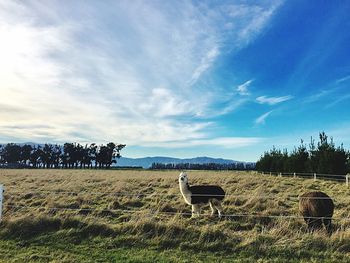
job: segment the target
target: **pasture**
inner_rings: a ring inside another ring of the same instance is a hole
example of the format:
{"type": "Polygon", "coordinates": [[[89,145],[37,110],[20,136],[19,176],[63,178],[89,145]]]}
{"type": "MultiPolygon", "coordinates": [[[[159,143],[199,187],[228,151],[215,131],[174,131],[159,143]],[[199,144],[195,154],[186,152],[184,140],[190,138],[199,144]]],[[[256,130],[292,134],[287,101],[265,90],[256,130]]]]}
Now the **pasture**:
{"type": "Polygon", "coordinates": [[[188,171],[189,184],[217,184],[224,188],[227,195],[223,201],[224,215],[230,215],[221,219],[210,217],[210,206],[203,207],[200,218],[190,218],[191,207],[185,203],[180,193],[178,183],[179,171],[109,170],[4,170],[0,171],[0,182],[5,188],[2,220],[0,228],[0,262],[7,262],[236,262],[350,262],[350,189],[343,183],[335,181],[279,177],[243,172],[188,171]],[[335,200],[334,233],[330,238],[324,230],[308,234],[304,221],[298,215],[298,196],[305,192],[317,190],[324,191],[335,200]]]}

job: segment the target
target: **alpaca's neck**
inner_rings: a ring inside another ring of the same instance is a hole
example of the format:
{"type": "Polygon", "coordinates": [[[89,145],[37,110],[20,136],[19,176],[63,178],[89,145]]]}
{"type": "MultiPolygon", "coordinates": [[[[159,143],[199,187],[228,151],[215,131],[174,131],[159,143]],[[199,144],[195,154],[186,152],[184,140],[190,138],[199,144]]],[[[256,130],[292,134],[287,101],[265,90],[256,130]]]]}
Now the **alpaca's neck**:
{"type": "Polygon", "coordinates": [[[181,193],[184,198],[186,202],[186,203],[191,204],[191,192],[190,192],[188,184],[183,182],[179,182],[179,185],[181,193]]]}
{"type": "Polygon", "coordinates": [[[180,182],[179,181],[180,190],[182,194],[190,192],[189,191],[188,185],[189,187],[188,183],[180,182]]]}

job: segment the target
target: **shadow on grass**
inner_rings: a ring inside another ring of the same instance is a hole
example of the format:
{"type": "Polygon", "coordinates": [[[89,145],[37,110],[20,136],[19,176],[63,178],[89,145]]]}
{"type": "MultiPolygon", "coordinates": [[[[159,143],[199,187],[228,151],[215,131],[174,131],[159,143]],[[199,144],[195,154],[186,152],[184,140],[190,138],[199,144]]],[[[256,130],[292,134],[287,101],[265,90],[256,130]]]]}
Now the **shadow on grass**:
{"type": "Polygon", "coordinates": [[[78,230],[82,238],[93,236],[115,236],[117,233],[111,228],[106,225],[102,224],[89,224],[73,218],[63,219],[52,217],[39,217],[35,218],[29,217],[25,217],[12,221],[5,221],[1,223],[0,237],[7,239],[20,239],[25,240],[29,239],[52,232],[54,232],[65,229],[69,229],[73,228],[78,230]]]}
{"type": "Polygon", "coordinates": [[[130,222],[119,225],[113,228],[105,224],[91,223],[85,222],[77,218],[69,218],[63,219],[52,217],[40,217],[36,218],[28,217],[15,220],[2,222],[0,226],[0,238],[5,239],[12,239],[26,244],[39,242],[41,244],[44,239],[48,243],[53,240],[60,242],[70,242],[74,244],[78,244],[86,240],[97,237],[106,238],[112,238],[113,242],[116,247],[131,247],[129,246],[143,247],[150,245],[159,249],[178,248],[185,242],[189,244],[183,246],[197,251],[206,250],[216,250],[227,251],[226,247],[219,245],[228,241],[227,236],[217,229],[205,228],[207,229],[198,230],[192,227],[188,227],[175,224],[164,224],[154,221],[130,222]]]}
{"type": "Polygon", "coordinates": [[[12,239],[29,239],[38,235],[40,235],[48,232],[57,231],[61,228],[61,220],[56,218],[52,218],[44,217],[35,218],[25,217],[26,218],[21,218],[14,221],[5,221],[1,223],[0,237],[12,239]]]}

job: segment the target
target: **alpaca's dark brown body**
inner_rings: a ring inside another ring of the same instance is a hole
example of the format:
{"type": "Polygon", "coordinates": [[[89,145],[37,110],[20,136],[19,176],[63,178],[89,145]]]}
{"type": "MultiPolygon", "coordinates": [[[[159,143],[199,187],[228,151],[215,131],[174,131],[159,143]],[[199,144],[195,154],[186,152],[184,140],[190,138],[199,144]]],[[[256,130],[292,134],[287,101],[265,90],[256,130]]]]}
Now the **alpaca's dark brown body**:
{"type": "Polygon", "coordinates": [[[309,192],[300,196],[299,201],[299,210],[304,219],[308,226],[309,230],[313,230],[322,228],[322,224],[324,224],[328,233],[331,233],[332,226],[331,223],[331,219],[333,215],[334,209],[334,204],[331,198],[326,194],[322,192],[309,192]]]}
{"type": "Polygon", "coordinates": [[[211,201],[209,200],[215,199],[219,201],[223,200],[225,196],[225,192],[220,186],[212,185],[201,185],[189,186],[188,184],[188,188],[191,193],[191,204],[207,204],[211,201]]]}

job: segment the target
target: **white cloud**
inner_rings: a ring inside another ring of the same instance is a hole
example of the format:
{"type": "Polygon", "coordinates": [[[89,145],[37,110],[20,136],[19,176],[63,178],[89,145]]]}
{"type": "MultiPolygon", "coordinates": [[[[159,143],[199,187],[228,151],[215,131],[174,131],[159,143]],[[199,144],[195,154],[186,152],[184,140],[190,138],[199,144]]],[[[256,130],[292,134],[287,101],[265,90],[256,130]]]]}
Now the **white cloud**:
{"type": "Polygon", "coordinates": [[[255,120],[255,124],[264,124],[266,119],[272,112],[273,111],[268,111],[270,112],[265,112],[267,113],[263,114],[260,116],[255,120]]]}
{"type": "MultiPolygon", "coordinates": [[[[229,14],[229,9],[223,4],[215,8],[203,3],[198,6],[186,1],[166,3],[145,3],[136,1],[98,2],[73,1],[68,11],[60,1],[38,2],[17,2],[9,1],[0,3],[0,89],[2,97],[6,99],[6,111],[0,111],[0,138],[13,138],[17,140],[56,141],[100,141],[113,140],[129,144],[140,145],[156,142],[199,140],[210,137],[208,129],[213,124],[204,118],[231,112],[241,103],[231,102],[221,109],[214,108],[221,103],[226,103],[226,96],[217,89],[200,87],[195,84],[214,67],[217,60],[232,44],[235,48],[242,48],[262,31],[262,26],[252,30],[252,24],[263,24],[258,13],[250,13],[246,19],[238,18],[229,14]],[[222,18],[232,25],[223,29],[222,18]],[[238,35],[245,35],[239,41],[238,35]]],[[[245,5],[246,10],[255,10],[256,6],[245,5]]],[[[271,10],[271,6],[262,6],[261,11],[271,10]]],[[[269,11],[265,16],[266,20],[273,12],[269,11]]]]}
{"type": "Polygon", "coordinates": [[[289,95],[287,96],[277,97],[273,97],[261,96],[256,98],[256,101],[261,104],[265,104],[274,105],[282,102],[287,101],[293,98],[294,97],[289,95]]]}
{"type": "Polygon", "coordinates": [[[246,82],[242,84],[237,87],[237,90],[240,95],[245,96],[250,95],[249,90],[248,92],[248,87],[249,87],[253,80],[250,80],[246,81],[246,82]]]}

